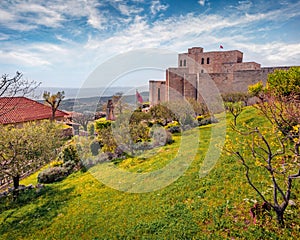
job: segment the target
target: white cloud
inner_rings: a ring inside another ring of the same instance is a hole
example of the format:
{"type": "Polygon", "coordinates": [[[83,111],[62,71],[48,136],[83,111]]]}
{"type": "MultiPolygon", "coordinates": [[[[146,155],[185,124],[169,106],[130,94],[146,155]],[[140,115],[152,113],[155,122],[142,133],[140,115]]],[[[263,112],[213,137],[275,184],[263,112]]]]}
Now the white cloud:
{"type": "MultiPolygon", "coordinates": [[[[70,78],[69,74],[62,72],[72,72],[74,78],[83,78],[96,66],[114,55],[140,48],[163,48],[185,53],[189,47],[202,46],[205,51],[218,50],[220,44],[224,45],[225,50],[236,49],[244,52],[244,61],[256,61],[265,66],[288,65],[299,65],[300,53],[300,45],[296,43],[285,43],[279,40],[271,43],[265,42],[257,43],[257,23],[284,21],[296,16],[300,16],[299,9],[300,3],[293,5],[287,5],[285,8],[263,13],[252,14],[238,13],[227,16],[223,16],[215,14],[204,14],[200,15],[190,14],[148,22],[148,16],[140,15],[131,16],[137,8],[123,8],[124,13],[130,15],[119,29],[109,36],[97,35],[90,34],[88,40],[83,43],[76,43],[76,35],[73,40],[61,33],[54,36],[59,40],[59,44],[44,44],[38,43],[30,44],[6,43],[0,45],[0,66],[6,64],[14,64],[18,66],[29,67],[31,71],[38,71],[35,69],[49,69],[60,68],[58,79],[70,78]],[[83,73],[75,75],[79,69],[83,73]]],[[[86,17],[89,24],[96,28],[103,28],[109,23],[107,18],[103,17],[103,12],[99,15],[99,7],[96,2],[90,1],[88,6],[81,1],[73,1],[67,0],[69,9],[62,4],[53,6],[63,0],[52,0],[49,10],[42,7],[39,14],[46,17],[51,15],[56,16],[51,24],[63,24],[65,15],[70,15],[78,17],[86,17]]],[[[20,22],[14,22],[8,13],[5,18],[17,27],[36,27],[39,22],[29,25],[22,26],[20,22]]],[[[87,34],[84,28],[78,28],[77,34],[82,35],[87,34]]],[[[274,30],[273,25],[266,25],[266,32],[274,30]]],[[[0,40],[8,37],[4,34],[0,34],[0,40]]],[[[31,8],[31,11],[40,9],[36,6],[31,8]]]]}
{"type": "Polygon", "coordinates": [[[6,34],[0,33],[0,41],[7,40],[11,37],[10,36],[6,34]]]}
{"type": "Polygon", "coordinates": [[[252,7],[253,3],[251,1],[247,0],[243,1],[238,1],[238,6],[236,8],[237,10],[242,11],[247,11],[252,7]]]}
{"type": "Polygon", "coordinates": [[[159,12],[164,11],[166,11],[168,9],[169,5],[165,4],[167,5],[161,4],[159,0],[155,0],[153,1],[152,2],[150,8],[151,13],[154,15],[159,12]]]}
{"type": "Polygon", "coordinates": [[[118,7],[119,11],[124,15],[129,16],[137,14],[143,11],[143,9],[141,8],[136,8],[133,6],[131,7],[127,5],[123,4],[119,4],[118,7]]]}
{"type": "Polygon", "coordinates": [[[28,0],[23,1],[7,2],[4,3],[0,12],[1,17],[0,22],[3,26],[16,30],[26,31],[35,29],[41,26],[45,26],[54,28],[63,26],[63,23],[67,21],[71,17],[79,18],[82,17],[86,17],[88,24],[97,29],[103,29],[108,19],[99,11],[100,3],[96,0],[76,0],[78,1],[70,0],[54,0],[50,1],[28,0]]]}
{"type": "Polygon", "coordinates": [[[205,0],[199,0],[198,3],[202,6],[206,5],[205,4],[205,0]]]}

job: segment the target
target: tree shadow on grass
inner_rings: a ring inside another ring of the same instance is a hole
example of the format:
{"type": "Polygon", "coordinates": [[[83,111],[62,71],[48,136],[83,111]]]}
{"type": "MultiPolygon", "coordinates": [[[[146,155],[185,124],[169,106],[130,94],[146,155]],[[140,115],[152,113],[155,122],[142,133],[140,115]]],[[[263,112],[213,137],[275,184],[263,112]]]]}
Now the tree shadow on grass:
{"type": "Polygon", "coordinates": [[[0,202],[0,210],[3,211],[0,215],[0,239],[2,235],[10,239],[16,239],[16,236],[21,237],[28,237],[34,232],[46,228],[51,225],[52,221],[57,215],[61,213],[62,208],[74,195],[71,194],[74,188],[74,187],[61,190],[56,187],[58,186],[47,186],[39,192],[32,190],[32,192],[23,193],[16,201],[10,201],[7,198],[6,202],[0,202]]]}

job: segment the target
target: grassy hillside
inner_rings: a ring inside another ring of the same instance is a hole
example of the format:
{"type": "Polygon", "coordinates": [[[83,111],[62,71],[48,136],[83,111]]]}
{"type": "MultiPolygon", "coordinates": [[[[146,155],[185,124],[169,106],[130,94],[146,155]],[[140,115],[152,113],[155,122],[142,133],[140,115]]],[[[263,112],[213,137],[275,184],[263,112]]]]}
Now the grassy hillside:
{"type": "MultiPolygon", "coordinates": [[[[286,219],[287,227],[283,229],[278,228],[267,219],[264,223],[253,224],[249,214],[252,199],[260,200],[257,195],[248,185],[245,178],[243,166],[234,158],[225,154],[221,156],[214,167],[207,176],[199,178],[199,170],[209,145],[211,133],[211,126],[199,127],[200,137],[197,155],[187,171],[173,183],[163,189],[147,193],[129,193],[117,191],[106,186],[93,177],[90,172],[77,172],[61,182],[48,185],[39,193],[20,199],[18,203],[2,204],[0,218],[0,239],[7,239],[296,239],[300,237],[299,200],[300,194],[298,181],[294,187],[294,193],[292,198],[298,206],[293,210],[289,209],[286,219]]],[[[149,152],[142,156],[125,160],[117,165],[120,168],[133,172],[149,172],[163,167],[175,156],[179,146],[181,137],[177,135],[173,144],[164,147],[154,152],[149,152]]],[[[257,124],[261,126],[268,125],[253,108],[247,108],[238,119],[239,123],[257,124]]],[[[257,177],[259,182],[263,180],[264,172],[257,171],[252,174],[252,177],[257,177]]],[[[23,184],[36,183],[36,174],[23,181],[23,184]]],[[[237,137],[228,127],[227,136],[233,140],[237,137]]],[[[232,120],[231,116],[227,116],[228,123],[232,120]]],[[[105,163],[110,167],[114,163],[105,163]]],[[[97,171],[97,166],[90,170],[97,171]]],[[[224,122],[216,124],[221,126],[224,122]]]]}

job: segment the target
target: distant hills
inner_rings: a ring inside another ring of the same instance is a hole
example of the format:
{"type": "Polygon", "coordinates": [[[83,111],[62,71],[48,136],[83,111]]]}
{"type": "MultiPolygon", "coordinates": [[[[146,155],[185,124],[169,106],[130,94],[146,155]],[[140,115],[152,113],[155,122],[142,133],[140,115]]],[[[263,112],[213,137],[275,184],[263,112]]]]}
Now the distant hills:
{"type": "MultiPolygon", "coordinates": [[[[67,111],[74,111],[78,112],[91,111],[93,112],[98,111],[103,111],[103,107],[112,96],[121,91],[124,94],[122,100],[124,102],[128,104],[136,104],[136,95],[132,94],[134,87],[122,87],[100,88],[94,88],[96,89],[88,88],[84,89],[74,88],[52,88],[54,87],[45,88],[39,87],[35,92],[35,97],[39,102],[43,102],[42,95],[44,91],[48,91],[52,93],[55,93],[59,91],[65,91],[65,99],[61,103],[59,109],[67,111]]],[[[149,101],[149,91],[144,91],[140,93],[145,102],[149,101]]]]}
{"type": "MultiPolygon", "coordinates": [[[[55,93],[59,91],[64,91],[65,93],[65,99],[84,98],[88,98],[100,96],[112,96],[118,92],[121,92],[125,94],[128,92],[131,92],[136,89],[133,87],[114,87],[104,88],[106,87],[98,88],[68,88],[48,87],[40,87],[35,90],[35,98],[38,99],[42,99],[42,95],[44,91],[49,91],[47,92],[55,93]]],[[[140,91],[142,90],[137,89],[140,91]]]]}

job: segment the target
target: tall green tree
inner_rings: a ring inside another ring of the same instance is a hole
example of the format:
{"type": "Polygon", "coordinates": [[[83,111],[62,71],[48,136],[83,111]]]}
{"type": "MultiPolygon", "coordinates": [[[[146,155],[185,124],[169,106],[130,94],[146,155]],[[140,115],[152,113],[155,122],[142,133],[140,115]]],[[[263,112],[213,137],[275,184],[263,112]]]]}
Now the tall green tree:
{"type": "Polygon", "coordinates": [[[46,121],[36,123],[35,122],[25,123],[22,127],[12,126],[6,126],[0,125],[0,173],[12,178],[15,190],[19,187],[19,182],[22,175],[27,172],[32,172],[50,161],[55,157],[56,149],[62,145],[62,130],[60,126],[52,122],[46,121]]]}

